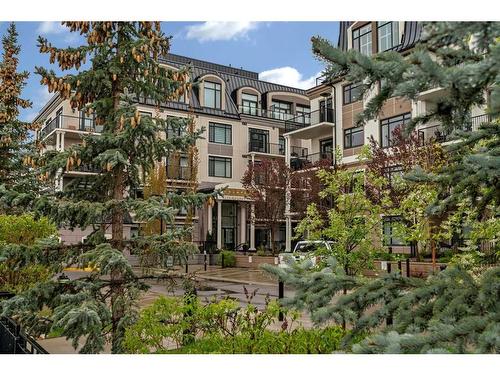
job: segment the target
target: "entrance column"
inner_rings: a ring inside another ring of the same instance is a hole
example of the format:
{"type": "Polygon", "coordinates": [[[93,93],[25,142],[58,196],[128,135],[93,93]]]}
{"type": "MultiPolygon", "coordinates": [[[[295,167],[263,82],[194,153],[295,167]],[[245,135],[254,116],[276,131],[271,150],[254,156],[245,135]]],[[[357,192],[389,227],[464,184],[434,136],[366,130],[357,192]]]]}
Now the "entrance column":
{"type": "Polygon", "coordinates": [[[255,248],[255,208],[254,203],[251,203],[250,222],[250,246],[249,250],[253,251],[257,250],[255,248]]]}
{"type": "Polygon", "coordinates": [[[240,202],[240,243],[246,243],[246,205],[244,202],[240,202]]]}
{"type": "Polygon", "coordinates": [[[217,200],[217,247],[218,249],[222,249],[222,200],[217,200]]]}
{"type": "Polygon", "coordinates": [[[207,225],[207,232],[210,234],[208,235],[212,235],[213,228],[212,215],[212,202],[208,202],[207,207],[207,214],[208,218],[207,225]]]}
{"type": "MultiPolygon", "coordinates": [[[[286,235],[285,242],[285,252],[291,252],[291,239],[292,235],[291,220],[291,211],[290,213],[291,205],[291,192],[290,175],[287,177],[285,193],[285,237],[286,235]]],[[[286,164],[290,169],[291,159],[291,151],[290,140],[289,136],[285,136],[285,158],[286,164]]]]}

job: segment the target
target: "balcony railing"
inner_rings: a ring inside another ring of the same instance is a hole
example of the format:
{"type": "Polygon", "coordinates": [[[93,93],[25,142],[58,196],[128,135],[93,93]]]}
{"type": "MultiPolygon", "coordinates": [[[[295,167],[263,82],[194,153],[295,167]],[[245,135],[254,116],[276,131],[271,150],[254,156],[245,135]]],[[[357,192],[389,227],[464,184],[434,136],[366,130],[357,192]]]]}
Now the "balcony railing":
{"type": "Polygon", "coordinates": [[[99,133],[102,132],[102,125],[95,125],[95,120],[91,118],[87,118],[72,116],[62,115],[58,115],[42,128],[39,132],[39,139],[43,139],[56,129],[61,129],[76,130],[90,132],[95,132],[99,133]]]}
{"type": "Polygon", "coordinates": [[[292,160],[294,158],[307,158],[308,154],[308,148],[297,146],[291,146],[290,151],[292,160]]]}
{"type": "MultiPolygon", "coordinates": [[[[447,130],[440,124],[436,124],[418,130],[419,137],[425,142],[427,142],[432,139],[436,141],[441,143],[449,141],[451,138],[451,131],[447,130]]],[[[471,117],[470,122],[465,126],[464,131],[473,131],[477,130],[482,123],[489,122],[492,120],[490,115],[486,114],[471,117]]]]}
{"type": "Polygon", "coordinates": [[[286,121],[291,119],[295,116],[294,114],[276,111],[259,108],[239,105],[238,107],[240,115],[243,114],[253,116],[261,117],[278,120],[282,121],[286,121]]]}
{"type": "Polygon", "coordinates": [[[309,154],[304,157],[292,157],[290,163],[292,169],[295,170],[307,169],[307,168],[323,166],[328,166],[332,165],[333,161],[333,152],[321,152],[317,153],[309,154]]]}
{"type": "Polygon", "coordinates": [[[335,123],[335,112],[333,108],[329,108],[325,109],[321,109],[305,114],[298,115],[287,121],[285,121],[285,131],[288,132],[304,128],[310,126],[322,123],[335,123]]]}
{"type": "Polygon", "coordinates": [[[72,167],[71,169],[66,171],[67,172],[74,172],[93,173],[101,173],[102,171],[102,169],[100,167],[94,166],[87,164],[80,164],[82,165],[72,167]]]}
{"type": "Polygon", "coordinates": [[[190,180],[191,178],[191,168],[187,166],[171,165],[166,165],[166,175],[167,179],[176,180],[190,180]]]}
{"type": "Polygon", "coordinates": [[[255,141],[250,141],[248,151],[251,152],[256,152],[269,154],[276,155],[285,155],[285,151],[284,144],[280,144],[270,143],[255,141]]]}

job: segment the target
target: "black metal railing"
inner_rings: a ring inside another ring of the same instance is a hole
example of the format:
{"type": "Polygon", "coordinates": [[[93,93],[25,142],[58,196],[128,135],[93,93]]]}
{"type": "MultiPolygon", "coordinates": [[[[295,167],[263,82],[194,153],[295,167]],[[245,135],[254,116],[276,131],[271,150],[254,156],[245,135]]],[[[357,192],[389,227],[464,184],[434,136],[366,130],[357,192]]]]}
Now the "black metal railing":
{"type": "Polygon", "coordinates": [[[333,152],[319,152],[317,153],[309,154],[303,157],[292,157],[290,161],[290,165],[293,170],[298,170],[305,169],[318,166],[327,166],[332,165],[333,161],[333,152]]]}
{"type": "MultiPolygon", "coordinates": [[[[419,138],[426,142],[432,139],[436,141],[441,143],[449,141],[451,138],[452,131],[446,129],[440,124],[436,124],[418,130],[419,138]]],[[[482,123],[489,122],[492,120],[491,116],[488,114],[484,114],[480,115],[471,117],[469,122],[466,125],[463,130],[466,131],[473,131],[477,130],[482,123]]]]}
{"type": "Polygon", "coordinates": [[[298,158],[296,157],[304,158],[308,156],[309,152],[308,148],[297,146],[291,146],[290,148],[290,152],[291,158],[298,158]]]}
{"type": "Polygon", "coordinates": [[[93,173],[101,173],[102,171],[102,169],[100,167],[94,166],[87,164],[80,164],[82,165],[72,167],[69,171],[68,169],[67,172],[74,172],[93,173]]]}
{"type": "Polygon", "coordinates": [[[43,347],[38,344],[34,338],[24,332],[24,331],[20,325],[12,319],[8,317],[0,317],[0,354],[49,354],[43,347]]]}
{"type": "Polygon", "coordinates": [[[305,114],[298,115],[287,121],[285,121],[285,131],[288,132],[304,128],[310,126],[322,123],[335,123],[335,112],[333,108],[329,108],[325,109],[321,109],[305,114]]]}
{"type": "Polygon", "coordinates": [[[249,142],[248,151],[249,152],[256,152],[269,154],[276,155],[285,155],[285,149],[284,144],[279,144],[262,142],[253,140],[249,142]]]}
{"type": "Polygon", "coordinates": [[[99,133],[102,132],[102,125],[96,125],[95,120],[91,118],[63,115],[58,115],[43,127],[39,132],[39,139],[43,139],[56,129],[61,129],[76,130],[90,132],[95,132],[99,133]]]}
{"type": "Polygon", "coordinates": [[[191,178],[191,168],[187,166],[171,165],[166,165],[166,175],[167,179],[176,180],[190,180],[191,178]]]}
{"type": "Polygon", "coordinates": [[[295,115],[290,113],[282,112],[270,109],[271,110],[247,106],[239,105],[238,108],[240,114],[244,114],[252,116],[262,117],[276,120],[285,121],[292,119],[295,115]]]}

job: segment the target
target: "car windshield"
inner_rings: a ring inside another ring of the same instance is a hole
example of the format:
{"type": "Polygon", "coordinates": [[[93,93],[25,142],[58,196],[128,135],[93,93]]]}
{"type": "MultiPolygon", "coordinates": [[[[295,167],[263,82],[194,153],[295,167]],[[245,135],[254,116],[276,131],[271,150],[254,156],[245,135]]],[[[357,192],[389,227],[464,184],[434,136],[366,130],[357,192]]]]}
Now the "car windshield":
{"type": "Polygon", "coordinates": [[[317,251],[315,250],[321,249],[325,249],[326,247],[324,243],[298,243],[296,247],[296,252],[304,252],[302,253],[317,251]]]}

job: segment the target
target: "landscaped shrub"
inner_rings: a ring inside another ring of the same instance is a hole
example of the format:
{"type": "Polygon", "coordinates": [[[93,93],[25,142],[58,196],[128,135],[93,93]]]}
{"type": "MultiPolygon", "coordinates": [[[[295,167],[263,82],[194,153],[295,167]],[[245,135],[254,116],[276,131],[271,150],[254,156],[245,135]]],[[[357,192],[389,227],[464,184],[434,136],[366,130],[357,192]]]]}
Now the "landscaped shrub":
{"type": "Polygon", "coordinates": [[[299,326],[295,328],[295,321],[299,315],[295,312],[282,309],[277,302],[266,301],[265,310],[258,310],[250,303],[255,293],[247,296],[249,304],[243,308],[239,308],[239,303],[231,299],[214,300],[203,306],[196,297],[183,298],[161,297],[141,312],[140,317],[136,323],[126,331],[124,345],[128,353],[264,353],[269,354],[330,353],[340,348],[340,343],[346,332],[336,325],[320,329],[306,329],[299,326]],[[276,322],[280,311],[284,314],[285,320],[283,324],[276,322]]]}
{"type": "Polygon", "coordinates": [[[0,215],[0,243],[4,242],[5,243],[31,245],[38,239],[46,238],[57,233],[57,227],[47,219],[43,217],[37,220],[28,214],[18,216],[12,215],[0,215]]]}
{"type": "Polygon", "coordinates": [[[226,250],[222,250],[219,257],[218,264],[222,266],[222,268],[231,267],[235,267],[236,263],[236,259],[235,254],[233,251],[226,250]]]}
{"type": "Polygon", "coordinates": [[[57,227],[44,217],[36,221],[31,215],[25,214],[20,216],[10,215],[0,215],[0,291],[6,291],[14,293],[18,293],[28,289],[35,285],[36,283],[48,280],[53,275],[47,266],[36,262],[36,249],[29,247],[34,244],[37,240],[57,235],[57,227]]]}

